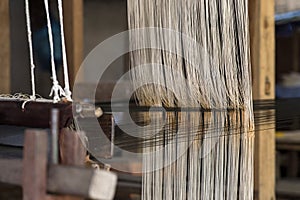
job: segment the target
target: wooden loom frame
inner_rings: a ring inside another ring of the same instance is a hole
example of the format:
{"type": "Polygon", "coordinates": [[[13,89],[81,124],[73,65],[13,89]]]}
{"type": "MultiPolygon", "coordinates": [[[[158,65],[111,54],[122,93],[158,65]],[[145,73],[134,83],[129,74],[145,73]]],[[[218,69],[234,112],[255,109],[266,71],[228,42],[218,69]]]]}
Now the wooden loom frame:
{"type": "Polygon", "coordinates": [[[44,199],[51,200],[72,200],[95,199],[112,199],[116,189],[117,178],[115,174],[104,170],[98,171],[84,167],[84,159],[86,150],[77,134],[75,132],[65,129],[61,130],[60,136],[61,135],[66,138],[61,144],[61,150],[60,154],[64,156],[59,163],[52,163],[47,161],[48,141],[47,132],[42,130],[28,130],[25,131],[25,138],[23,154],[23,159],[0,159],[0,166],[2,170],[0,172],[0,182],[22,187],[22,195],[24,200],[40,200],[44,199]]]}
{"type": "MultiPolygon", "coordinates": [[[[249,0],[250,29],[251,47],[251,56],[253,76],[253,91],[254,99],[274,99],[275,93],[275,31],[274,27],[275,5],[274,0],[249,0]]],[[[261,131],[256,134],[255,178],[255,193],[256,199],[263,200],[268,200],[275,199],[275,130],[270,130],[266,131],[261,131]]],[[[64,0],[65,17],[66,27],[66,37],[68,57],[69,66],[73,66],[70,69],[70,74],[71,86],[74,81],[75,76],[82,60],[83,42],[83,0],[64,0]]],[[[0,68],[1,70],[0,77],[1,82],[0,87],[0,93],[10,93],[10,48],[9,15],[9,0],[1,0],[0,3],[0,68]]],[[[268,128],[272,125],[268,125],[264,128],[268,128]]]]}

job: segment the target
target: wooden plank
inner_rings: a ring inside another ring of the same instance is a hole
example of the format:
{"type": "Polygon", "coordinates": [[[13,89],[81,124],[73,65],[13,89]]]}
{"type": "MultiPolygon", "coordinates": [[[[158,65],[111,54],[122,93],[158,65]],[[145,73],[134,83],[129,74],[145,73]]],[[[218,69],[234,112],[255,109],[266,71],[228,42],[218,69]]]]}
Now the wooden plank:
{"type": "Polygon", "coordinates": [[[88,197],[92,199],[113,199],[117,182],[117,178],[115,174],[102,170],[96,170],[80,168],[72,167],[72,168],[65,166],[52,166],[49,170],[48,191],[58,191],[55,193],[66,194],[71,194],[77,196],[88,197]]]}
{"type": "Polygon", "coordinates": [[[47,166],[47,132],[45,131],[27,130],[25,133],[25,144],[24,149],[23,168],[22,177],[23,196],[23,200],[40,200],[46,198],[47,166]]]}
{"type": "Polygon", "coordinates": [[[25,104],[25,107],[22,111],[22,104],[25,102],[18,100],[13,101],[0,101],[0,125],[11,125],[28,127],[35,128],[49,128],[50,126],[49,122],[50,122],[51,109],[56,108],[60,110],[60,116],[59,127],[62,128],[69,126],[71,124],[73,116],[72,113],[72,103],[58,103],[54,104],[52,103],[38,102],[30,101],[25,104]]]}
{"type": "MultiPolygon", "coordinates": [[[[253,96],[255,100],[266,99],[274,99],[275,93],[275,38],[274,15],[275,17],[274,9],[275,7],[274,0],[250,0],[249,3],[250,30],[251,46],[251,56],[253,79],[253,96]]],[[[255,199],[264,200],[268,200],[275,199],[275,129],[271,128],[275,126],[271,124],[258,127],[261,130],[267,130],[265,131],[258,131],[257,130],[255,140],[255,199]]],[[[274,114],[274,111],[267,111],[270,115],[274,114]]]]}
{"type": "Polygon", "coordinates": [[[76,74],[83,60],[83,0],[65,0],[63,1],[64,13],[64,19],[66,39],[67,57],[68,58],[69,74],[71,87],[73,86],[75,78],[76,78],[76,74]]]}
{"type": "Polygon", "coordinates": [[[84,166],[85,158],[87,150],[85,148],[77,132],[71,131],[67,129],[62,129],[62,130],[59,136],[60,137],[59,141],[60,149],[61,164],[67,165],[84,166]]]}
{"type": "Polygon", "coordinates": [[[0,3],[0,26],[1,24],[0,33],[0,72],[1,70],[0,77],[1,82],[0,87],[0,93],[10,93],[10,29],[9,8],[9,0],[1,0],[0,3]]]}
{"type": "MultiPolygon", "coordinates": [[[[79,137],[78,133],[67,129],[62,129],[60,134],[59,135],[60,155],[60,163],[65,165],[82,166],[84,165],[85,157],[87,151],[84,147],[79,137]]],[[[76,200],[71,196],[65,195],[64,198],[66,200],[76,200]]],[[[81,186],[81,182],[78,183],[78,187],[82,187],[80,189],[85,186],[81,186]]],[[[77,200],[84,200],[81,198],[77,198],[77,200]]],[[[68,191],[66,191],[65,194],[68,194],[68,191]]],[[[57,186],[57,183],[55,183],[55,186],[57,186]]]]}
{"type": "MultiPolygon", "coordinates": [[[[53,194],[65,194],[84,197],[84,198],[97,199],[112,199],[114,195],[117,182],[117,176],[113,173],[105,171],[92,169],[81,167],[68,166],[56,165],[49,165],[48,168],[47,187],[47,191],[53,194]]],[[[22,169],[22,164],[21,160],[0,159],[0,182],[8,183],[15,185],[21,185],[22,169]]]]}

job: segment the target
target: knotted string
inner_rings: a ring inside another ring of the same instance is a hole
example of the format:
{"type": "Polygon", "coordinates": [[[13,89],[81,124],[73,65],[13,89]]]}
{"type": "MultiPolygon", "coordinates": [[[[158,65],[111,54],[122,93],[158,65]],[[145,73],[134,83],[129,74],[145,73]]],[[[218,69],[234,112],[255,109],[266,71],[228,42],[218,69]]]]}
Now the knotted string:
{"type": "Polygon", "coordinates": [[[62,0],[58,0],[58,4],[59,16],[61,28],[61,40],[62,50],[63,66],[64,76],[65,86],[64,90],[65,96],[66,97],[68,101],[72,101],[70,87],[68,73],[67,57],[66,52],[65,38],[64,34],[63,11],[62,0]]]}
{"type": "Polygon", "coordinates": [[[29,0],[25,0],[25,10],[26,16],[27,32],[28,36],[29,52],[30,57],[31,75],[31,82],[32,92],[31,99],[34,100],[36,99],[35,79],[35,73],[34,75],[35,70],[35,66],[34,62],[33,53],[32,34],[31,27],[30,15],[29,6],[29,0]]]}
{"type": "Polygon", "coordinates": [[[50,18],[50,14],[49,9],[48,0],[44,0],[45,7],[46,11],[47,21],[48,31],[50,47],[51,61],[52,75],[53,85],[50,94],[51,97],[53,94],[53,99],[54,103],[56,103],[60,101],[60,95],[65,96],[65,94],[62,88],[59,83],[57,78],[55,65],[54,56],[53,37],[51,23],[50,18]]]}

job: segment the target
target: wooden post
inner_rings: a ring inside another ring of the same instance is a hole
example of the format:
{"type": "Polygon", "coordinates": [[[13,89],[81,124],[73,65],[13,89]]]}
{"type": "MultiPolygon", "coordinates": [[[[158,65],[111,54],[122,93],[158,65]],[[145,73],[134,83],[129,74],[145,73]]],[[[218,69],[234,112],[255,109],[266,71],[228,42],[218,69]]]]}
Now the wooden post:
{"type": "Polygon", "coordinates": [[[9,8],[9,0],[1,0],[0,3],[0,27],[1,25],[0,32],[0,72],[1,70],[0,77],[0,81],[1,79],[0,86],[0,93],[10,93],[10,29],[9,8]]]}
{"type": "Polygon", "coordinates": [[[47,133],[44,131],[27,130],[25,133],[24,154],[23,163],[23,200],[37,200],[46,199],[46,193],[47,171],[47,133]]]}
{"type": "MultiPolygon", "coordinates": [[[[81,140],[76,132],[68,130],[69,129],[62,129],[59,137],[60,149],[61,164],[66,165],[80,166],[84,166],[86,151],[81,141],[81,140]]],[[[83,200],[83,198],[65,195],[63,200],[83,200]]]]}
{"type": "MultiPolygon", "coordinates": [[[[274,99],[275,95],[275,31],[274,27],[275,19],[274,20],[275,14],[274,12],[275,8],[274,0],[249,0],[250,31],[251,45],[251,56],[253,80],[253,96],[255,100],[270,99],[274,99]]],[[[256,131],[255,148],[255,199],[264,200],[270,200],[275,199],[275,134],[274,125],[262,125],[258,128],[265,131],[256,131]]],[[[273,111],[269,111],[272,115],[276,113],[273,111]]]]}
{"type": "Polygon", "coordinates": [[[64,13],[64,19],[66,39],[67,56],[68,58],[69,74],[71,87],[73,86],[75,78],[76,78],[76,74],[83,60],[83,0],[65,0],[63,1],[64,13]]]}
{"type": "Polygon", "coordinates": [[[78,133],[71,131],[67,129],[62,129],[59,138],[60,136],[59,141],[61,160],[61,164],[65,165],[69,165],[82,166],[84,165],[86,153],[88,151],[84,148],[83,144],[80,139],[78,133]]]}

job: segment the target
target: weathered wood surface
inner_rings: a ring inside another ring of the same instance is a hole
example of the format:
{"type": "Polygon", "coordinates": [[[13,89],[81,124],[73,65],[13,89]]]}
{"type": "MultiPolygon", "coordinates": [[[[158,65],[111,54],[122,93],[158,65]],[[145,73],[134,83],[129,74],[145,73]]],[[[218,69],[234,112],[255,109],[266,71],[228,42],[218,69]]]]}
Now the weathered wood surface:
{"type": "Polygon", "coordinates": [[[117,182],[117,176],[113,173],[101,170],[96,170],[72,167],[62,166],[53,166],[49,169],[48,190],[51,191],[56,191],[57,194],[69,194],[77,196],[88,197],[92,199],[113,199],[115,193],[115,189],[117,182]]]}
{"type": "Polygon", "coordinates": [[[46,198],[46,192],[47,170],[47,134],[45,131],[27,130],[26,129],[25,136],[24,152],[23,161],[22,181],[23,193],[23,200],[40,200],[46,198]]]}
{"type": "MultiPolygon", "coordinates": [[[[103,171],[98,171],[82,167],[67,166],[55,165],[48,165],[47,186],[47,191],[54,194],[62,194],[77,195],[82,197],[95,199],[99,198],[108,199],[114,195],[115,189],[117,182],[117,177],[114,173],[103,171]],[[103,198],[105,194],[105,198],[103,198]]],[[[6,183],[14,185],[22,185],[22,160],[0,159],[0,182],[6,183]]]]}
{"type": "Polygon", "coordinates": [[[28,127],[35,128],[49,128],[51,119],[51,108],[55,108],[59,109],[60,113],[60,122],[59,127],[62,128],[67,126],[71,124],[72,118],[72,103],[59,103],[55,104],[51,103],[37,102],[30,101],[25,104],[25,108],[26,109],[22,110],[23,101],[16,100],[14,101],[5,101],[1,100],[0,103],[0,125],[11,125],[28,127]]]}
{"type": "MultiPolygon", "coordinates": [[[[250,29],[251,51],[251,57],[253,80],[253,96],[255,100],[270,99],[274,99],[275,95],[275,18],[275,4],[274,0],[250,0],[249,3],[250,29]]],[[[270,200],[275,199],[275,132],[273,124],[270,124],[257,127],[261,130],[267,130],[265,131],[257,131],[255,139],[255,199],[262,200],[270,200]]],[[[271,115],[273,111],[269,111],[271,115]]]]}
{"type": "Polygon", "coordinates": [[[87,151],[84,146],[82,142],[78,132],[71,131],[67,129],[62,129],[59,136],[60,138],[59,143],[60,141],[60,150],[61,164],[68,165],[83,166],[84,164],[86,153],[87,151]]]}

